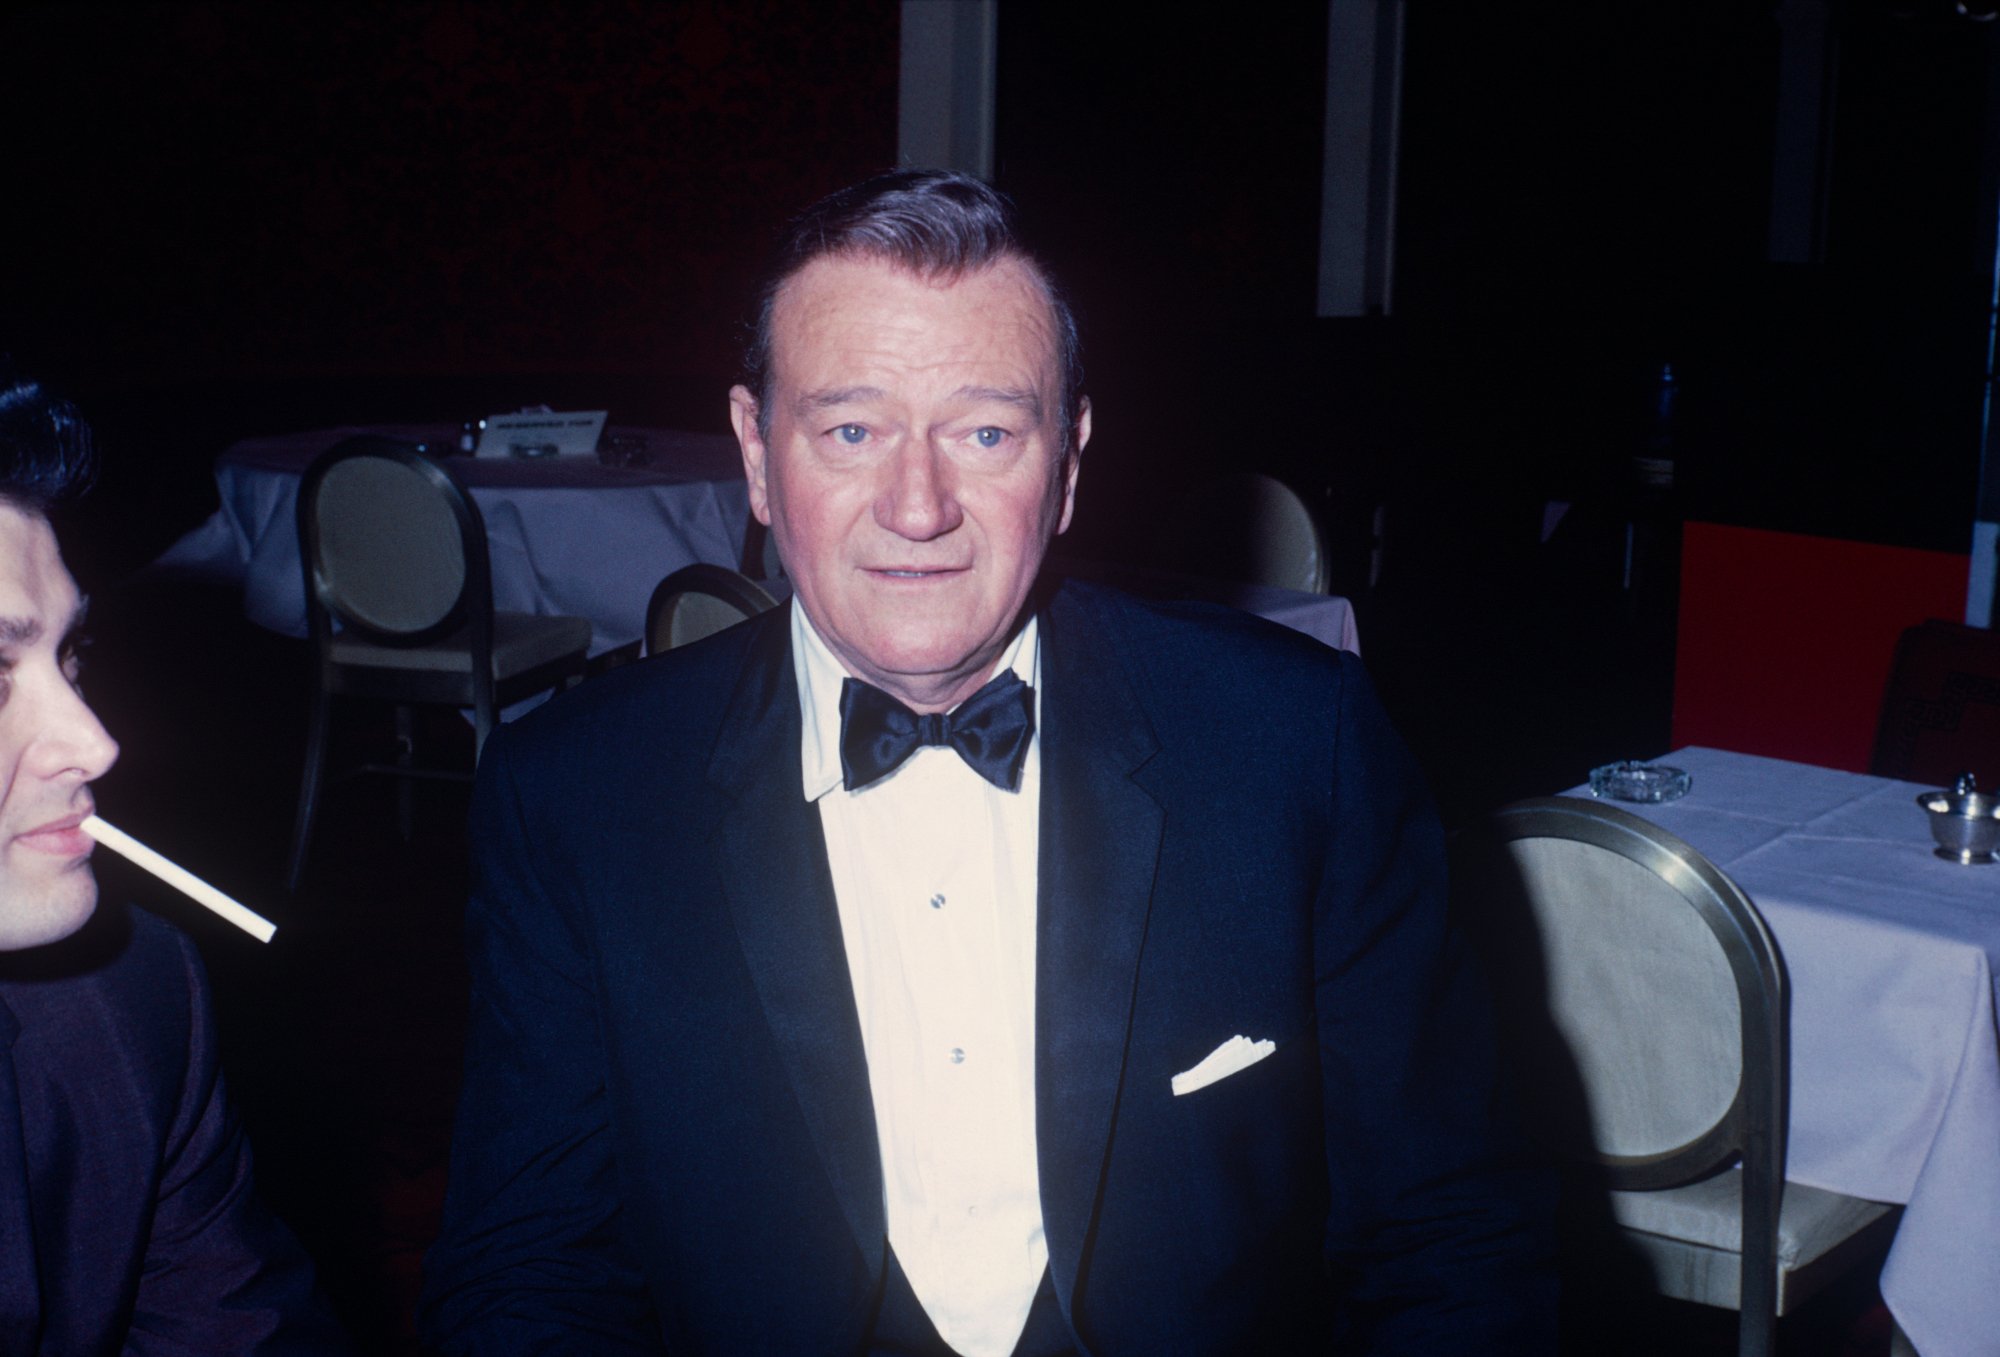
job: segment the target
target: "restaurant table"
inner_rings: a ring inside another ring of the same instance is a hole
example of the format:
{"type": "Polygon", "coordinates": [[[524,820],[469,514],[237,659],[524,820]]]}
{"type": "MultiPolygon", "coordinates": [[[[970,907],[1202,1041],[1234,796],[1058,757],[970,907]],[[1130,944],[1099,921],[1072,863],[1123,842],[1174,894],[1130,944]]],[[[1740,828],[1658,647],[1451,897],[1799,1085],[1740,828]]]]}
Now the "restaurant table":
{"type": "Polygon", "coordinates": [[[1915,784],[1693,746],[1661,759],[1692,774],[1690,794],[1665,805],[1624,805],[1698,848],[1750,894],[1778,942],[1790,982],[1791,1106],[1787,1178],[1860,1198],[1907,1204],[1880,1281],[1885,1302],[1922,1357],[1968,1357],[2000,1353],[2000,1040],[1995,1021],[1995,975],[2000,963],[2000,865],[1966,867],[1937,857],[1915,784]]]}
{"type": "MultiPolygon", "coordinates": [[[[626,427],[609,432],[644,439],[646,465],[607,468],[592,455],[523,459],[450,456],[442,462],[465,485],[486,523],[496,610],[580,617],[591,621],[593,655],[639,640],[651,591],[666,574],[697,561],[736,566],[741,561],[748,515],[747,489],[733,436],[626,427]]],[[[304,470],[316,456],[351,435],[378,435],[441,447],[454,447],[458,429],[440,424],[341,428],[243,440],[223,451],[214,467],[221,508],[159,557],[156,566],[191,571],[242,585],[247,618],[270,630],[294,636],[306,635],[304,589],[296,525],[296,501],[304,470]]]]}
{"type": "MultiPolygon", "coordinates": [[[[648,462],[641,467],[603,467],[593,455],[535,459],[450,457],[442,459],[471,494],[486,523],[497,610],[586,617],[593,625],[592,656],[640,641],[651,592],[668,573],[696,561],[738,567],[749,519],[747,490],[734,437],[658,429],[613,428],[609,433],[643,438],[648,462]]],[[[458,430],[441,424],[339,428],[242,440],[222,452],[214,468],[221,508],[157,559],[155,567],[194,572],[242,587],[245,617],[268,630],[299,637],[306,635],[305,601],[296,525],[296,499],[304,471],[318,455],[349,436],[377,435],[435,446],[452,446],[458,430]]],[[[1353,609],[1345,598],[1262,586],[1202,581],[1092,564],[1072,572],[1152,596],[1201,598],[1247,610],[1352,653],[1360,650],[1353,609]]]]}

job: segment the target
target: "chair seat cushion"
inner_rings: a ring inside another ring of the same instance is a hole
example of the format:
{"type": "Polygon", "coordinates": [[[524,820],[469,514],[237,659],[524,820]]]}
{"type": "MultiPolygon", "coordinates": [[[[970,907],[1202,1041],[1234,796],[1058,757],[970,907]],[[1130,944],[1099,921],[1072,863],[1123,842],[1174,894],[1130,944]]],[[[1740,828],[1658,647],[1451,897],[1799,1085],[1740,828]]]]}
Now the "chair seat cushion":
{"type": "MultiPolygon", "coordinates": [[[[592,634],[589,620],[578,617],[495,612],[494,617],[493,668],[497,681],[588,650],[592,634]]],[[[350,633],[337,634],[332,641],[331,656],[335,666],[447,673],[470,673],[470,630],[468,626],[425,646],[401,647],[377,643],[350,633]]]]}
{"type": "MultiPolygon", "coordinates": [[[[1731,1169],[1695,1183],[1669,1189],[1610,1193],[1613,1216],[1625,1228],[1691,1242],[1729,1252],[1741,1251],[1741,1169],[1731,1169]]],[[[1787,1269],[1800,1268],[1895,1207],[1787,1181],[1780,1215],[1778,1249],[1780,1264],[1787,1269]]]]}

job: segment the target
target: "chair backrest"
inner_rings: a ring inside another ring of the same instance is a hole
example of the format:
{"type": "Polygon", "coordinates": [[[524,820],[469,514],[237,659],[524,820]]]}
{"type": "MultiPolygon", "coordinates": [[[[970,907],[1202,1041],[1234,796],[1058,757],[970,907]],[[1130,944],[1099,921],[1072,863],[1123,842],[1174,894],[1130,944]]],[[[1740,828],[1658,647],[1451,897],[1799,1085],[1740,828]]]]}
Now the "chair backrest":
{"type": "Polygon", "coordinates": [[[695,563],[672,572],[657,586],[649,602],[646,626],[646,652],[652,654],[696,641],[776,606],[776,599],[754,581],[731,569],[707,563],[695,563]]]}
{"type": "Polygon", "coordinates": [[[1786,981],[1777,947],[1752,902],[1724,873],[1688,844],[1638,816],[1589,799],[1541,798],[1506,806],[1460,858],[1478,899],[1459,898],[1472,932],[1484,940],[1501,1006],[1503,1041],[1526,1086],[1524,1104],[1558,1146],[1594,1158],[1608,1188],[1645,1191],[1691,1183],[1741,1155],[1739,1301],[1743,1352],[1767,1351],[1778,1300],[1777,1230],[1784,1185],[1789,1080],[1786,981]]]}
{"type": "Polygon", "coordinates": [[[1730,879],[1691,846],[1640,817],[1595,801],[1545,797],[1501,809],[1471,874],[1471,923],[1491,953],[1516,1060],[1530,1086],[1527,1101],[1561,1149],[1597,1159],[1613,1188],[1656,1189],[1697,1179],[1741,1154],[1782,1180],[1786,1080],[1785,983],[1778,951],[1754,905],[1730,879]]]}
{"type": "Polygon", "coordinates": [[[1930,621],[1907,629],[1899,640],[1880,716],[1874,753],[1868,771],[1876,775],[1949,787],[1960,773],[1971,771],[1985,788],[2000,783],[2000,632],[1941,621],[1930,621]]]}
{"type": "Polygon", "coordinates": [[[379,436],[348,438],[316,459],[302,480],[297,511],[310,626],[318,636],[329,617],[375,641],[421,646],[470,621],[476,631],[490,632],[491,591],[486,536],[478,510],[461,486],[440,466],[412,445],[379,436]]]}
{"type": "Polygon", "coordinates": [[[1303,498],[1285,483],[1262,473],[1240,473],[1215,478],[1193,489],[1183,498],[1178,512],[1168,514],[1164,555],[1174,568],[1211,578],[1322,593],[1330,586],[1330,566],[1325,538],[1317,519],[1303,498]]]}

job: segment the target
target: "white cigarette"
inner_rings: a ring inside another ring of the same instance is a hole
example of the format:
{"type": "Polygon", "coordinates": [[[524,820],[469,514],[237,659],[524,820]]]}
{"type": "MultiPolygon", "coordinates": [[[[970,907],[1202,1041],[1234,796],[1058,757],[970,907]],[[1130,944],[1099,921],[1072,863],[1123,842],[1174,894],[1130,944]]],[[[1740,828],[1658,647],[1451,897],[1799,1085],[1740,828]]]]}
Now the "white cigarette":
{"type": "Polygon", "coordinates": [[[275,925],[214,887],[93,814],[82,821],[80,827],[97,842],[113,850],[266,944],[275,933],[275,925]]]}

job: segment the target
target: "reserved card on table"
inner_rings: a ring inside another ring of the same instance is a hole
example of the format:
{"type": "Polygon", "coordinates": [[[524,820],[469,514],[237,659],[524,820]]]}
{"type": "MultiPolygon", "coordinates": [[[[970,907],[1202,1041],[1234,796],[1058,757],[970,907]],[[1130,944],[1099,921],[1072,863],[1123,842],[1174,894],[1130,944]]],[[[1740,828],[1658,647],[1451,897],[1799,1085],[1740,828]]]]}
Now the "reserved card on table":
{"type": "Polygon", "coordinates": [[[528,411],[490,416],[481,421],[475,455],[481,457],[533,456],[594,453],[607,415],[606,410],[579,412],[528,411]]]}

